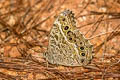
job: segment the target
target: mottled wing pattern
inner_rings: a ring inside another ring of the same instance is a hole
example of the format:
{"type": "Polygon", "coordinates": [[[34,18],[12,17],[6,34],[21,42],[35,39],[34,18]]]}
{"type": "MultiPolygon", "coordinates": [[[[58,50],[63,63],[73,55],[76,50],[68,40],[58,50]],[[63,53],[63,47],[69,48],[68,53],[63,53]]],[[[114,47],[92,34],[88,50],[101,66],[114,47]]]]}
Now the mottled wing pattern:
{"type": "Polygon", "coordinates": [[[55,21],[52,28],[50,33],[48,49],[47,50],[44,54],[44,56],[49,63],[54,64],[62,65],[67,66],[84,66],[88,64],[91,60],[92,58],[92,54],[93,48],[91,44],[84,36],[76,27],[76,22],[74,16],[74,15],[71,10],[66,10],[61,13],[60,14],[55,21]]]}

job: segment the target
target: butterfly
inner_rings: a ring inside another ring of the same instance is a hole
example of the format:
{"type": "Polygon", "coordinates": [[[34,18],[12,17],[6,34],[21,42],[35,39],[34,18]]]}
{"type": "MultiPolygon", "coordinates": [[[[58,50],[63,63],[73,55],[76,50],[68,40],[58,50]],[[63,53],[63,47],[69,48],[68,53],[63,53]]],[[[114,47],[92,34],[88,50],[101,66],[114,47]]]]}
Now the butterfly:
{"type": "Polygon", "coordinates": [[[84,66],[91,62],[93,55],[92,50],[93,52],[93,47],[89,40],[87,40],[81,32],[77,29],[74,14],[72,11],[68,10],[64,10],[64,11],[60,13],[54,22],[53,26],[50,32],[49,38],[49,42],[47,50],[44,54],[44,58],[46,58],[46,59],[49,63],[54,64],[68,66],[84,66]]]}

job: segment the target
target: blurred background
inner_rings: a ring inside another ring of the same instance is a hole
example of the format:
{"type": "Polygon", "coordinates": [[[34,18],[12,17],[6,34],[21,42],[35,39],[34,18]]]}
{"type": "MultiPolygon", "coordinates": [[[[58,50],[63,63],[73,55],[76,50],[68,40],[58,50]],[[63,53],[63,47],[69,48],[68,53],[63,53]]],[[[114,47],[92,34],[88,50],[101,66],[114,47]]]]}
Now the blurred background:
{"type": "Polygon", "coordinates": [[[85,80],[83,79],[90,80],[119,80],[120,78],[120,0],[0,0],[0,80],[85,80]],[[94,47],[94,57],[91,63],[88,67],[70,67],[58,66],[50,64],[46,67],[46,62],[42,57],[41,55],[46,51],[48,45],[49,35],[50,31],[55,20],[56,16],[58,16],[60,12],[65,11],[63,10],[68,9],[72,10],[75,15],[77,24],[77,28],[84,34],[86,38],[88,38],[93,45],[94,47]]]}

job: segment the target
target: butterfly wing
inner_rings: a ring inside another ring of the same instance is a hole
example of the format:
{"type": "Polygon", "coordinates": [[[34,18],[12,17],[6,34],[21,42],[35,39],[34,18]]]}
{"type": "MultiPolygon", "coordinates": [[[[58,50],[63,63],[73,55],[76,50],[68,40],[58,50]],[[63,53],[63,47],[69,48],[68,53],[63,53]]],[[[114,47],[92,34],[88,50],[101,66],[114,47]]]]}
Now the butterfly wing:
{"type": "Polygon", "coordinates": [[[92,51],[92,47],[88,47],[91,46],[90,42],[86,39],[85,38],[80,32],[81,31],[77,30],[75,22],[74,15],[71,10],[65,10],[65,11],[61,13],[55,21],[51,31],[50,34],[48,49],[44,56],[47,60],[49,62],[53,64],[58,64],[66,66],[83,66],[88,64],[92,58],[91,51],[92,51]]]}

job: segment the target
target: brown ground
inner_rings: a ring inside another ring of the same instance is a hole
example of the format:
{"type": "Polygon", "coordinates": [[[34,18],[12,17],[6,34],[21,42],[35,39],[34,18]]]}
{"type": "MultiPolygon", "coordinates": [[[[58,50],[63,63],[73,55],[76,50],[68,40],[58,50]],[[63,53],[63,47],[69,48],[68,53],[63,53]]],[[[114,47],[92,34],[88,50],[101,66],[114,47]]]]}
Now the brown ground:
{"type": "Polygon", "coordinates": [[[119,80],[120,78],[120,1],[118,0],[0,0],[0,80],[85,80],[99,80],[103,79],[108,80],[119,80]],[[45,51],[47,47],[48,43],[48,37],[50,30],[51,29],[56,16],[62,11],[66,9],[71,9],[75,14],[76,19],[77,23],[77,26],[80,30],[85,36],[85,37],[89,38],[91,42],[94,46],[94,58],[91,63],[88,67],[70,67],[58,66],[49,64],[47,68],[46,66],[46,62],[41,56],[45,51]]]}

